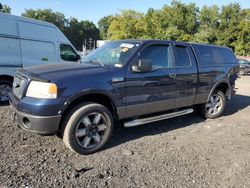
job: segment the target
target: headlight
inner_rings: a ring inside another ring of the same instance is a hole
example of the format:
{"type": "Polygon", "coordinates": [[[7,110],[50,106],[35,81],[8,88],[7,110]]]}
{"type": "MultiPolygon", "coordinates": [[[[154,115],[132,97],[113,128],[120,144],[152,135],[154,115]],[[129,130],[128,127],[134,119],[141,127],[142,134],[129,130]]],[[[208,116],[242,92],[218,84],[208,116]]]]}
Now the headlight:
{"type": "Polygon", "coordinates": [[[56,84],[52,83],[41,82],[37,81],[31,81],[31,83],[29,85],[28,89],[26,93],[26,96],[35,98],[46,99],[53,99],[57,98],[57,88],[56,84]]]}

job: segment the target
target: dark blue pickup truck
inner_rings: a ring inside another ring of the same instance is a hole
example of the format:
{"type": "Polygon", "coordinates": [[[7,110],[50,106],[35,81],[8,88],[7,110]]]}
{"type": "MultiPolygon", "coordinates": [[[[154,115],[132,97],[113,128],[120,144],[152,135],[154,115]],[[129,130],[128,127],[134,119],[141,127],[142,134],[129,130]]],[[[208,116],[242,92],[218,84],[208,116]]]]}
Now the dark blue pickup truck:
{"type": "Polygon", "coordinates": [[[40,134],[57,134],[61,135],[66,146],[75,152],[82,154],[89,154],[95,152],[103,147],[111,137],[114,124],[118,120],[122,120],[125,127],[130,127],[179,116],[193,112],[197,107],[204,118],[215,118],[220,116],[225,109],[226,99],[230,99],[234,93],[234,88],[239,68],[237,60],[231,49],[218,46],[169,41],[151,40],[125,40],[109,42],[88,55],[83,59],[81,64],[57,64],[36,66],[24,69],[19,69],[16,73],[13,84],[13,91],[10,95],[10,103],[13,110],[13,117],[20,127],[28,131],[40,134]]]}

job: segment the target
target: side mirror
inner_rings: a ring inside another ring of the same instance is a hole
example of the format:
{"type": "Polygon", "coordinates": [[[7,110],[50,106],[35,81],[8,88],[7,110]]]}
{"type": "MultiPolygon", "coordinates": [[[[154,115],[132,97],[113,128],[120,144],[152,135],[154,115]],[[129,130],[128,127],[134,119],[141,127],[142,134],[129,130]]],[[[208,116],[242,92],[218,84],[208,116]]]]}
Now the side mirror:
{"type": "Polygon", "coordinates": [[[148,59],[139,59],[138,64],[139,65],[133,65],[132,67],[132,71],[136,73],[140,73],[151,72],[152,70],[152,61],[148,59]]]}

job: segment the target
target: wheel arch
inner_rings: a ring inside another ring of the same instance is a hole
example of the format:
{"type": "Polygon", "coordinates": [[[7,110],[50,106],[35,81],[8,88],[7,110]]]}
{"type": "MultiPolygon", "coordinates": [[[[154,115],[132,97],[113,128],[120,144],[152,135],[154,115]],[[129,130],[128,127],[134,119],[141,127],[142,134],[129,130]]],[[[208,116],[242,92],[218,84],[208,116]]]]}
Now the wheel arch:
{"type": "Polygon", "coordinates": [[[216,82],[210,91],[209,95],[208,96],[207,101],[208,103],[209,99],[214,92],[214,91],[219,90],[223,92],[228,100],[232,99],[231,98],[231,88],[230,84],[228,80],[223,80],[216,82]]]}
{"type": "Polygon", "coordinates": [[[0,75],[0,81],[3,80],[7,80],[13,82],[14,78],[13,76],[9,75],[0,75]]]}
{"type": "MultiPolygon", "coordinates": [[[[100,104],[106,107],[111,113],[114,118],[114,119],[118,119],[117,106],[117,101],[115,101],[111,95],[101,91],[90,91],[86,92],[81,92],[69,98],[64,104],[64,108],[62,111],[62,117],[63,117],[75,106],[84,102],[91,102],[100,104]]],[[[61,131],[62,126],[63,118],[62,118],[60,123],[59,130],[61,131]]]]}

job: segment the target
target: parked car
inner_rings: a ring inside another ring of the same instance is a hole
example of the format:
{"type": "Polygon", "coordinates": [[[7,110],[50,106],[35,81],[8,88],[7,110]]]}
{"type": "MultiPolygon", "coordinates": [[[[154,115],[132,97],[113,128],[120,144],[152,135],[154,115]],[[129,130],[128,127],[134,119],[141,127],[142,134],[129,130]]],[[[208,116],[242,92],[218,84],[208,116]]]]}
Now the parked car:
{"type": "Polygon", "coordinates": [[[26,67],[34,65],[43,64],[65,62],[76,62],[80,60],[80,57],[74,47],[61,31],[54,25],[50,23],[42,21],[0,13],[0,68],[0,104],[8,102],[8,94],[11,90],[14,74],[17,69],[21,67],[26,67]]]}
{"type": "Polygon", "coordinates": [[[245,59],[238,59],[240,67],[240,69],[239,74],[242,75],[250,73],[250,61],[249,61],[245,59]]]}
{"type": "Polygon", "coordinates": [[[226,100],[232,97],[239,68],[238,62],[231,49],[217,46],[179,42],[152,40],[125,40],[123,41],[113,41],[102,46],[82,59],[83,64],[62,64],[37,66],[18,70],[15,75],[13,91],[10,96],[10,101],[13,112],[13,118],[24,130],[40,134],[57,134],[61,135],[66,146],[78,154],[89,154],[100,150],[110,139],[114,125],[117,120],[122,120],[125,127],[131,127],[191,113],[197,107],[204,118],[217,118],[222,114],[226,106],[226,100]]]}

